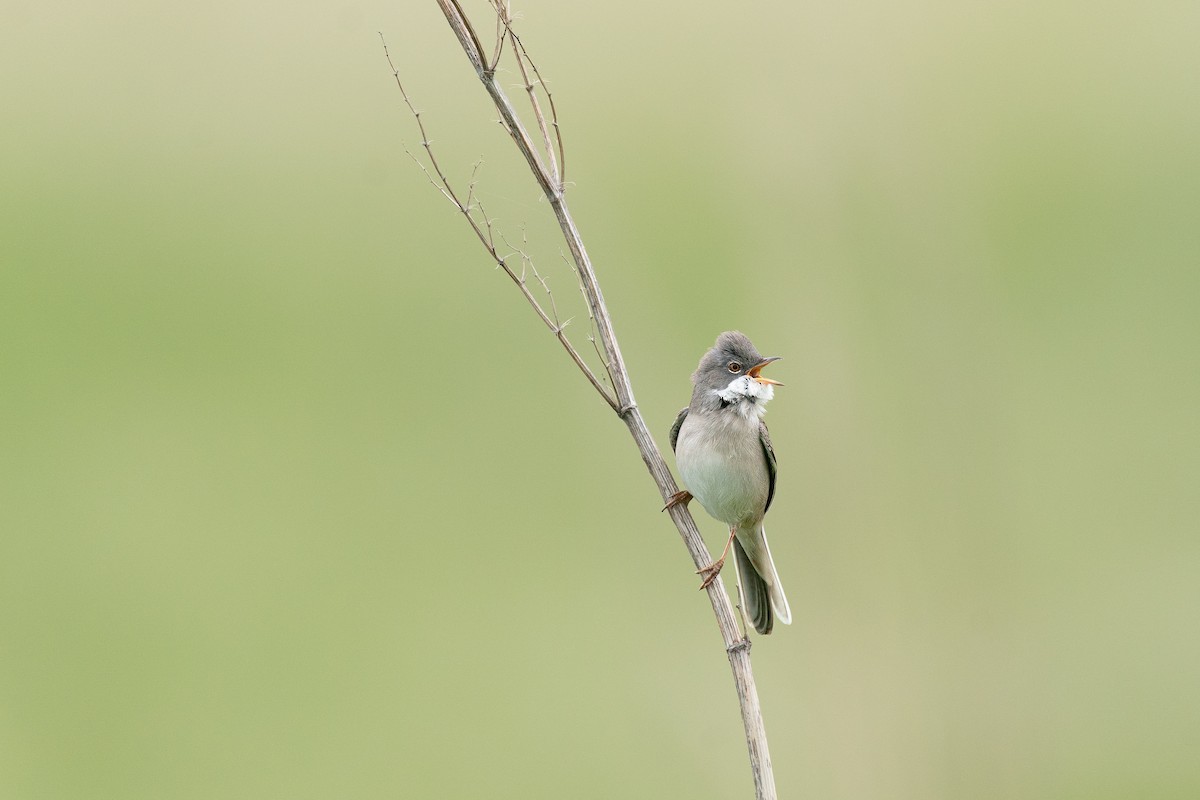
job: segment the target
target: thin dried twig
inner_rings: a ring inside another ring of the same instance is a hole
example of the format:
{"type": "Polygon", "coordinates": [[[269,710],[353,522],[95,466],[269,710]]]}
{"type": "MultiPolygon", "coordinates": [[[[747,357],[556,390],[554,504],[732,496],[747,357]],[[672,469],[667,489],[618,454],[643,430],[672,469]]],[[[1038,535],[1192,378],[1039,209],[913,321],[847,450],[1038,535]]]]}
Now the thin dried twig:
{"type": "MultiPolygon", "coordinates": [[[[587,337],[589,341],[592,345],[597,357],[602,364],[611,384],[613,380],[612,375],[611,368],[604,354],[601,350],[597,338],[597,330],[596,321],[589,304],[588,308],[589,330],[587,337]]],[[[578,280],[578,288],[586,303],[586,291],[581,280],[578,280]]],[[[568,264],[573,271],[576,271],[574,266],[560,251],[560,256],[564,262],[568,264]]],[[[576,272],[577,280],[579,274],[576,272]]]]}
{"type": "Polygon", "coordinates": [[[522,266],[521,279],[525,280],[526,270],[532,273],[533,277],[542,287],[546,294],[551,307],[551,315],[558,329],[564,329],[570,324],[571,320],[561,321],[558,312],[553,293],[546,277],[539,273],[528,251],[527,229],[522,225],[522,246],[518,248],[513,246],[502,233],[501,240],[512,250],[520,256],[522,266]]]}
{"type": "MultiPolygon", "coordinates": [[[[497,15],[497,43],[491,61],[486,59],[479,38],[457,0],[437,0],[450,26],[500,114],[502,123],[525,159],[554,212],[564,236],[595,331],[591,339],[612,382],[612,391],[602,386],[565,337],[555,315],[553,321],[529,291],[522,276],[515,273],[497,253],[488,234],[487,238],[469,212],[458,202],[432,156],[419,115],[423,144],[444,190],[468,220],[493,259],[516,282],[544,322],[551,328],[591,383],[625,423],[665,502],[679,490],[641,416],[598,280],[564,196],[562,140],[553,103],[550,99],[551,121],[547,122],[536,95],[535,86],[546,86],[519,38],[513,33],[507,0],[491,0],[497,15]],[[506,94],[495,79],[502,38],[508,38],[524,82],[543,143],[547,166],[506,94]],[[554,127],[557,149],[550,143],[549,126],[554,127]]],[[[729,659],[740,704],[757,800],[776,800],[772,765],[749,656],[750,641],[742,635],[722,581],[714,581],[706,588],[729,659]]],[[[668,510],[697,568],[713,562],[687,506],[677,503],[668,510]]],[[[400,78],[392,66],[398,86],[400,78]]]]}
{"type": "Polygon", "coordinates": [[[562,144],[561,132],[552,95],[527,51],[523,43],[513,29],[508,1],[491,0],[491,4],[496,12],[498,24],[502,26],[512,44],[515,59],[523,80],[522,88],[528,93],[535,120],[542,136],[544,150],[549,161],[550,173],[560,192],[564,189],[564,179],[565,159],[562,144]],[[540,86],[546,95],[552,118],[548,123],[535,90],[540,86]],[[558,151],[551,139],[548,126],[554,127],[558,151]],[[530,70],[536,79],[536,84],[530,77],[530,70]]]}
{"type": "Polygon", "coordinates": [[[503,13],[497,4],[500,0],[493,0],[493,5],[497,8],[496,23],[496,40],[494,53],[489,65],[489,70],[494,73],[498,66],[500,61],[507,32],[509,15],[507,0],[505,0],[503,13]]]}
{"type": "MultiPolygon", "coordinates": [[[[564,333],[564,325],[557,320],[557,311],[553,316],[549,315],[530,290],[523,275],[518,275],[507,262],[507,257],[500,255],[495,244],[492,222],[477,199],[472,202],[478,163],[473,171],[466,202],[460,200],[437,160],[423,122],[421,112],[416,109],[405,90],[384,39],[380,33],[384,52],[398,88],[407,106],[417,122],[422,141],[432,172],[406,147],[405,152],[416,161],[432,184],[454,205],[467,221],[477,238],[494,262],[515,284],[543,322],[553,334],[594,387],[614,410],[620,410],[618,398],[599,379],[564,333]],[[478,209],[483,224],[473,215],[473,209],[478,209]]],[[[471,30],[472,41],[478,45],[478,39],[471,30]]],[[[543,283],[543,287],[549,292],[548,286],[543,283]]]]}

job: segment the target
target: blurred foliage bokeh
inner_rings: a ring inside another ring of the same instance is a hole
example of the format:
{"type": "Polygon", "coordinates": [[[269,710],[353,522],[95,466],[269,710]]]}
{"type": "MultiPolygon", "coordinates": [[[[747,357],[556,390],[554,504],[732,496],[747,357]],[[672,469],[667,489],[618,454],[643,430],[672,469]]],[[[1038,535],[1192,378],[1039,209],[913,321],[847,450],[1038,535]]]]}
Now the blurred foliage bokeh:
{"type": "MultiPolygon", "coordinates": [[[[451,177],[463,186],[482,157],[477,194],[514,246],[523,235],[584,347],[588,323],[549,214],[433,2],[181,4],[7,0],[0,44],[0,798],[727,798],[752,794],[735,698],[707,600],[628,436],[405,153],[420,141],[382,56],[381,30],[451,177]]],[[[753,649],[781,797],[827,798],[1192,798],[1200,796],[1200,325],[1200,5],[1045,3],[698,6],[684,2],[528,3],[514,9],[561,112],[572,206],[596,264],[643,410],[663,445],[697,359],[721,329],[739,328],[780,362],[770,420],[782,471],[767,530],[797,618],[753,649]]],[[[486,3],[466,5],[488,31],[486,3]]],[[[721,525],[699,517],[713,545],[721,525]]]]}

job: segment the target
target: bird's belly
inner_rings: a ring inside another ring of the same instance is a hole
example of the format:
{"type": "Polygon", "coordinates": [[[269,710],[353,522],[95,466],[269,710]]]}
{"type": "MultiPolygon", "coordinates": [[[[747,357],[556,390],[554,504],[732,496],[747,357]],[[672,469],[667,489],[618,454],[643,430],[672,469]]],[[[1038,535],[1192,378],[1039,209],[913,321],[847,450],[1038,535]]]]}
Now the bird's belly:
{"type": "Polygon", "coordinates": [[[713,518],[731,525],[744,525],[759,521],[764,514],[769,484],[769,477],[756,426],[752,434],[747,431],[722,431],[729,435],[708,437],[708,441],[697,441],[697,437],[688,435],[688,426],[686,420],[677,445],[677,461],[683,481],[693,496],[713,518]]]}

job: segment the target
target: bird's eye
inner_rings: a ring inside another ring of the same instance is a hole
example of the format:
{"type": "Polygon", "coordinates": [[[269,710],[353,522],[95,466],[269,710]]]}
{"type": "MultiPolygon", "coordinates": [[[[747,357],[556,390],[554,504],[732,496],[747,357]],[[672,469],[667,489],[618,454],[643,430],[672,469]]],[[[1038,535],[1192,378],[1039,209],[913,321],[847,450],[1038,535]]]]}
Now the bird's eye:
{"type": "Polygon", "coordinates": [[[736,374],[741,372],[743,368],[742,363],[735,361],[731,361],[728,365],[728,371],[731,373],[736,374]]]}

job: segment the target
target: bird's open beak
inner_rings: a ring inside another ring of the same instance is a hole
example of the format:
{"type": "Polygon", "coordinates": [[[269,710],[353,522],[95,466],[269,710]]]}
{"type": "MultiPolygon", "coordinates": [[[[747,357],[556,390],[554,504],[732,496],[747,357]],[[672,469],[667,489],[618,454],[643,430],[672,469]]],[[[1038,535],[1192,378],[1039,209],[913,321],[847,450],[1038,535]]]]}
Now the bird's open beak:
{"type": "Polygon", "coordinates": [[[760,371],[769,364],[780,359],[782,357],[768,357],[752,367],[748,372],[748,376],[752,378],[761,384],[767,384],[771,385],[782,386],[783,384],[777,381],[761,376],[760,371]]]}

